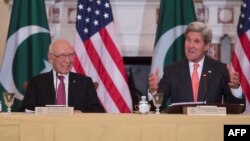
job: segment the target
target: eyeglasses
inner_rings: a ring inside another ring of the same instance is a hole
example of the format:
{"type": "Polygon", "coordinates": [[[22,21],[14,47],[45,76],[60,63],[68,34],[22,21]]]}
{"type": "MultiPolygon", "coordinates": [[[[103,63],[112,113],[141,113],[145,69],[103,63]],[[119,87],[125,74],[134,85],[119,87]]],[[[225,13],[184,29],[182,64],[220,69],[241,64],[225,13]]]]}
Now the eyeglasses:
{"type": "Polygon", "coordinates": [[[73,59],[75,55],[75,53],[63,54],[57,55],[53,53],[50,54],[52,54],[59,59],[66,59],[68,56],[69,59],[73,59]]]}

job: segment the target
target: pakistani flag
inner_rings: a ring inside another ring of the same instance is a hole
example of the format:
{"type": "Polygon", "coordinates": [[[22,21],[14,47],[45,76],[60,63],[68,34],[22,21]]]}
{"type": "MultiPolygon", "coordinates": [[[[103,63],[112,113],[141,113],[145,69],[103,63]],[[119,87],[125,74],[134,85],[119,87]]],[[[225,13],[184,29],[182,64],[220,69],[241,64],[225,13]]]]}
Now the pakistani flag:
{"type": "Polygon", "coordinates": [[[152,60],[151,72],[154,72],[156,68],[159,68],[159,77],[161,78],[163,74],[163,68],[165,64],[168,64],[180,59],[184,58],[184,33],[187,25],[191,22],[196,20],[196,17],[194,8],[193,4],[193,0],[161,0],[160,11],[159,15],[157,31],[156,35],[154,52],[152,60]]]}
{"type": "Polygon", "coordinates": [[[2,94],[4,91],[9,92],[13,92],[16,94],[16,98],[14,104],[12,108],[13,110],[17,109],[19,105],[23,98],[23,94],[25,93],[25,89],[27,85],[28,80],[32,77],[40,73],[50,70],[51,68],[46,61],[48,48],[51,42],[47,19],[45,5],[43,0],[14,0],[8,34],[5,52],[1,68],[0,69],[0,100],[2,101],[3,111],[6,111],[2,94]]]}

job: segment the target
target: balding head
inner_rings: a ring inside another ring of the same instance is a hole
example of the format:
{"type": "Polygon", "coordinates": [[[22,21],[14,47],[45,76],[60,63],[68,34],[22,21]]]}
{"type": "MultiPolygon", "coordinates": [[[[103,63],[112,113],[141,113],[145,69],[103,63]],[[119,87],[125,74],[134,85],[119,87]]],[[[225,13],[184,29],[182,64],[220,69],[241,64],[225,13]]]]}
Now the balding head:
{"type": "Polygon", "coordinates": [[[51,44],[49,48],[49,53],[54,53],[58,50],[60,50],[60,48],[66,48],[64,47],[68,48],[72,48],[71,44],[67,41],[63,39],[59,39],[57,40],[52,43],[51,44]]]}
{"type": "Polygon", "coordinates": [[[75,55],[74,50],[74,49],[69,42],[63,39],[58,39],[50,45],[49,50],[48,56],[49,58],[50,63],[52,64],[55,71],[61,74],[68,74],[72,68],[74,56],[75,55]]]}

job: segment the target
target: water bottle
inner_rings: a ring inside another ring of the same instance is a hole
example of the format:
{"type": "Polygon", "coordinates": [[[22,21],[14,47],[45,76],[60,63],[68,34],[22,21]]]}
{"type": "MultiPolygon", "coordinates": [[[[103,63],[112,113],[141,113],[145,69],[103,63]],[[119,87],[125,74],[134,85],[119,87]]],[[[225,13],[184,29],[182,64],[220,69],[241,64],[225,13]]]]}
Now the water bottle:
{"type": "Polygon", "coordinates": [[[141,100],[139,102],[139,106],[138,107],[139,113],[143,114],[147,114],[150,110],[151,106],[150,105],[146,99],[146,96],[141,96],[141,100]]]}

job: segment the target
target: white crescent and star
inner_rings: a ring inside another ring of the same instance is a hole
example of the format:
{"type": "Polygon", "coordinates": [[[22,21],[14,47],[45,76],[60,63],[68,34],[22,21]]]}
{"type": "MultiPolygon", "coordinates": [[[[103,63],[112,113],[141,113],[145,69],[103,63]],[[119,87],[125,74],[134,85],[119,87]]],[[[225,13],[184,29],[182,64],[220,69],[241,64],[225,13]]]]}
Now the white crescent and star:
{"type": "MultiPolygon", "coordinates": [[[[13,76],[12,73],[12,67],[15,54],[17,49],[20,45],[21,43],[34,34],[41,33],[49,33],[49,30],[45,28],[39,26],[33,25],[29,25],[31,26],[26,26],[21,28],[18,30],[8,38],[6,45],[6,49],[5,51],[4,58],[0,72],[0,82],[5,89],[9,92],[13,92],[16,93],[15,97],[20,100],[24,99],[23,98],[23,95],[18,91],[14,82],[13,76]]],[[[47,69],[48,71],[47,67],[49,67],[45,60],[46,71],[47,69]]]]}

